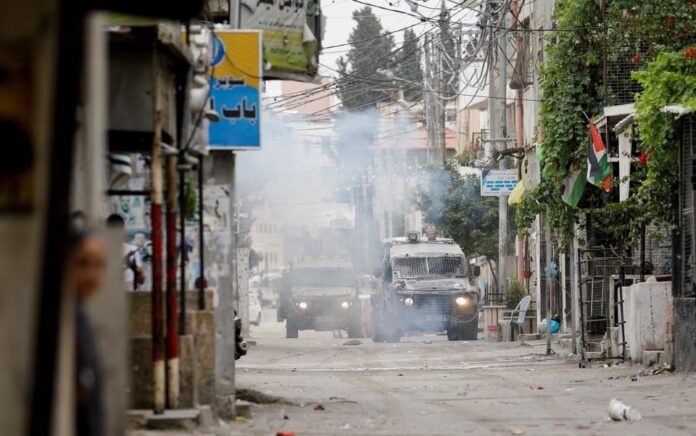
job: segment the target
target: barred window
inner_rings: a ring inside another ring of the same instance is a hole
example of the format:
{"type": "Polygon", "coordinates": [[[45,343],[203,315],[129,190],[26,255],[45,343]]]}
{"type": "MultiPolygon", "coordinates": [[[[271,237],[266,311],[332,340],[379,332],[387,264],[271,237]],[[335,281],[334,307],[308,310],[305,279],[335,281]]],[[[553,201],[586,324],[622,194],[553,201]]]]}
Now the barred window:
{"type": "Polygon", "coordinates": [[[406,257],[394,259],[393,264],[394,279],[434,277],[447,277],[464,276],[466,273],[465,267],[461,257],[451,256],[444,256],[440,257],[406,257]]]}

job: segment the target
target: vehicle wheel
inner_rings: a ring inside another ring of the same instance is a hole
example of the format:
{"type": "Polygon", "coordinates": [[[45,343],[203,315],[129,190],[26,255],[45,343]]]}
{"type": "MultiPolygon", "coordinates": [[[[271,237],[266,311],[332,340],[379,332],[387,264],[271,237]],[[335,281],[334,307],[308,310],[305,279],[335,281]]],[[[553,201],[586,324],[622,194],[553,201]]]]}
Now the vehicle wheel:
{"type": "Polygon", "coordinates": [[[447,337],[449,341],[456,341],[463,340],[461,332],[463,331],[460,327],[450,326],[447,330],[447,337]]]}
{"type": "Polygon", "coordinates": [[[447,330],[447,334],[448,340],[452,341],[471,340],[477,340],[478,336],[478,320],[476,316],[474,319],[468,322],[449,327],[447,330]]]}
{"type": "Polygon", "coordinates": [[[378,343],[385,342],[385,337],[383,329],[383,324],[380,316],[379,316],[375,310],[372,317],[372,338],[373,342],[378,343]]]}
{"type": "Polygon", "coordinates": [[[389,317],[383,313],[374,313],[372,321],[373,341],[376,342],[382,342],[395,343],[400,341],[401,333],[398,328],[391,323],[389,317]]]}
{"type": "Polygon", "coordinates": [[[394,329],[390,329],[392,330],[388,332],[386,336],[385,342],[392,343],[396,343],[400,342],[401,336],[400,332],[394,329]]]}
{"type": "Polygon", "coordinates": [[[353,303],[353,310],[350,315],[349,324],[347,330],[349,338],[363,338],[362,329],[362,314],[359,308],[359,301],[353,303]]]}
{"type": "Polygon", "coordinates": [[[299,334],[299,331],[297,326],[291,319],[287,319],[286,322],[286,338],[298,338],[299,334]]]}
{"type": "Polygon", "coordinates": [[[478,340],[478,317],[475,317],[473,320],[467,323],[460,327],[460,333],[462,340],[478,340]]]}
{"type": "Polygon", "coordinates": [[[362,337],[361,326],[360,322],[355,320],[351,320],[347,330],[349,339],[350,338],[360,338],[362,337]]]}

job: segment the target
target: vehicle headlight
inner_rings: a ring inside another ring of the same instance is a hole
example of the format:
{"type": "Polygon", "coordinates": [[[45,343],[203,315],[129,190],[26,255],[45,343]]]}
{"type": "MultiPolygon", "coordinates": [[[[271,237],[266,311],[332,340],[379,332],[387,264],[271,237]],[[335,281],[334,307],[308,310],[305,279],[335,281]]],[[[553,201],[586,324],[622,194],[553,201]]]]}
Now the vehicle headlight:
{"type": "Polygon", "coordinates": [[[346,301],[344,301],[341,303],[341,307],[344,309],[348,309],[350,307],[350,303],[346,301]]]}
{"type": "Polygon", "coordinates": [[[404,300],[404,304],[407,306],[412,306],[414,302],[414,300],[410,297],[406,297],[404,300]]]}
{"type": "Polygon", "coordinates": [[[464,306],[469,304],[470,303],[470,299],[468,297],[460,296],[455,299],[455,303],[459,306],[464,306]]]}
{"type": "Polygon", "coordinates": [[[307,302],[302,301],[297,304],[300,310],[305,310],[309,307],[308,306],[307,302]]]}

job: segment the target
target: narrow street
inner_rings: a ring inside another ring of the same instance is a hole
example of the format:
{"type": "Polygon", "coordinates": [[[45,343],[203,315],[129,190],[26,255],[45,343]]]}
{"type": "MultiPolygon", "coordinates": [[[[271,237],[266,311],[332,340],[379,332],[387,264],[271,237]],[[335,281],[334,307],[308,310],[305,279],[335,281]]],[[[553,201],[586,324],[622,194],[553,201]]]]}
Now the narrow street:
{"type": "MultiPolygon", "coordinates": [[[[238,363],[237,389],[249,389],[280,398],[292,404],[252,404],[249,417],[231,426],[232,434],[266,435],[281,431],[294,432],[298,435],[361,434],[396,435],[443,434],[696,434],[696,419],[692,412],[696,397],[696,379],[693,375],[649,374],[633,380],[638,368],[628,366],[582,369],[556,344],[557,356],[545,356],[545,342],[520,343],[448,342],[444,336],[411,336],[396,344],[375,344],[364,338],[359,345],[343,345],[349,339],[332,337],[330,332],[301,332],[299,340],[284,339],[282,325],[273,323],[254,328],[251,333],[256,342],[248,356],[238,363]],[[611,422],[607,415],[607,404],[615,396],[642,412],[641,422],[611,422]]],[[[267,321],[275,314],[263,312],[267,321]]]]}

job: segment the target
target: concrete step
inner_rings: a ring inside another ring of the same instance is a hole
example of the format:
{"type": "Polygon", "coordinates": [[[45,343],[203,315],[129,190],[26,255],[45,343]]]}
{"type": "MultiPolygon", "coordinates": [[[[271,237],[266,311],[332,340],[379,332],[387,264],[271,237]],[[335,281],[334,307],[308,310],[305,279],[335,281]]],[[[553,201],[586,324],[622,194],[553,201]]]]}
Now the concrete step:
{"type": "Polygon", "coordinates": [[[199,426],[201,412],[197,409],[185,409],[165,410],[163,414],[155,414],[152,410],[132,409],[127,412],[128,427],[132,430],[178,430],[191,431],[195,429],[199,426]]]}
{"type": "Polygon", "coordinates": [[[237,399],[235,402],[235,413],[237,417],[251,418],[251,411],[252,403],[242,400],[237,399]]]}

